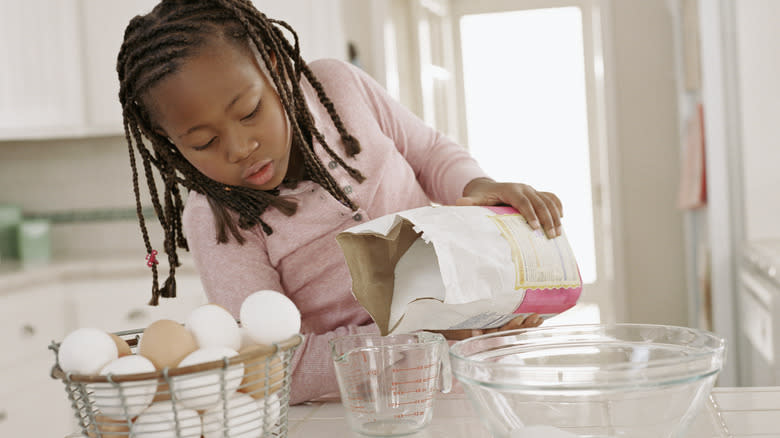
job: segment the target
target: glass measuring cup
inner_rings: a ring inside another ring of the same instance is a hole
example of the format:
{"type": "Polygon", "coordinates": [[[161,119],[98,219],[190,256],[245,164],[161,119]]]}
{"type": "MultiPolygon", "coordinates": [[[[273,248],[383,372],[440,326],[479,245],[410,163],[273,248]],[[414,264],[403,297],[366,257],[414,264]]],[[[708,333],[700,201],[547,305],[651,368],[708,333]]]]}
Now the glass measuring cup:
{"type": "Polygon", "coordinates": [[[408,334],[398,334],[386,336],[374,335],[350,335],[330,340],[331,353],[348,422],[353,430],[364,435],[381,436],[398,436],[410,434],[420,430],[429,424],[432,418],[433,397],[438,388],[443,392],[450,392],[452,380],[446,339],[438,333],[419,332],[408,334]]]}

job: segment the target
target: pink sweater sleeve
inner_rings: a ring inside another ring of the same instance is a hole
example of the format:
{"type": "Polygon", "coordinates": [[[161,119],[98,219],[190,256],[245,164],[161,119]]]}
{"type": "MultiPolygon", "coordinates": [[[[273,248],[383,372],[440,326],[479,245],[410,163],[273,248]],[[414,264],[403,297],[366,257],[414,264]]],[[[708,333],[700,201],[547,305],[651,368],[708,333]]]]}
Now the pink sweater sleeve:
{"type": "MultiPolygon", "coordinates": [[[[383,133],[393,140],[397,148],[414,170],[417,179],[428,196],[435,202],[452,205],[462,194],[466,184],[476,178],[488,176],[465,148],[430,126],[389,95],[384,88],[365,72],[350,64],[334,60],[320,60],[317,71],[323,74],[332,74],[333,78],[323,79],[332,83],[338,82],[342,86],[333,88],[328,92],[339,93],[347,93],[356,89],[343,84],[357,84],[357,90],[373,109],[374,115],[383,133]]],[[[350,96],[342,96],[347,101],[350,96]]]]}
{"type": "Polygon", "coordinates": [[[322,334],[312,334],[306,335],[304,343],[296,353],[293,359],[293,365],[292,384],[290,400],[290,404],[296,404],[331,394],[338,393],[339,389],[335,375],[334,365],[330,353],[329,340],[338,337],[352,334],[379,333],[377,326],[373,324],[358,326],[352,325],[339,327],[332,331],[322,334]]]}

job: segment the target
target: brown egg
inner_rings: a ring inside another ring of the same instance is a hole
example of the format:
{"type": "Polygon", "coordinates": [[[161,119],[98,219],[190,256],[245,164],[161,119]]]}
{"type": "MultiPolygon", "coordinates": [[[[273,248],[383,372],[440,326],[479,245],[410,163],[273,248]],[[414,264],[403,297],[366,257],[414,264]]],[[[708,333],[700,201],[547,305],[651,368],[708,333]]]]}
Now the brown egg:
{"type": "MultiPolygon", "coordinates": [[[[265,396],[266,376],[266,369],[270,370],[269,383],[269,394],[278,391],[281,387],[285,372],[284,365],[279,356],[274,356],[267,368],[266,363],[270,356],[262,356],[245,362],[244,363],[244,377],[239,387],[238,391],[248,394],[256,399],[260,399],[265,396]]],[[[247,353],[259,347],[255,346],[249,346],[241,349],[238,354],[247,353]]]]}
{"type": "Polygon", "coordinates": [[[130,430],[126,421],[120,420],[115,420],[99,414],[95,418],[96,424],[93,424],[88,427],[88,436],[91,438],[99,437],[97,431],[100,431],[100,436],[104,438],[117,438],[130,436],[129,435],[130,430]]]}
{"type": "Polygon", "coordinates": [[[163,381],[160,381],[157,386],[156,393],[153,399],[152,404],[160,401],[166,401],[171,399],[170,389],[168,384],[163,381]]]}
{"type": "Polygon", "coordinates": [[[128,343],[123,339],[117,335],[112,333],[108,333],[112,338],[116,344],[118,351],[118,357],[124,357],[122,356],[132,355],[132,350],[128,343]]]}
{"type": "Polygon", "coordinates": [[[166,367],[173,368],[185,357],[198,348],[194,336],[182,325],[174,321],[162,319],[154,322],[147,327],[143,332],[138,350],[138,354],[147,358],[155,365],[156,369],[160,370],[166,367]]]}

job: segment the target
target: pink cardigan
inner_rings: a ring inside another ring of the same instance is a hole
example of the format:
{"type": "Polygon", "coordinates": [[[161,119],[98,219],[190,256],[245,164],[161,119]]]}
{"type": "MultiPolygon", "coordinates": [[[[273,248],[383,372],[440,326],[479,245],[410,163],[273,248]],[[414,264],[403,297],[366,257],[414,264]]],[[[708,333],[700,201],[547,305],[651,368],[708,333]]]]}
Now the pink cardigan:
{"type": "MultiPolygon", "coordinates": [[[[271,236],[264,235],[259,227],[245,232],[246,244],[216,244],[214,219],[204,196],[191,191],[184,210],[183,227],[209,301],[224,306],[237,318],[244,298],[256,290],[269,289],[285,293],[300,309],[305,340],[293,358],[291,403],[297,403],[335,393],[338,389],[327,341],[341,335],[377,331],[368,313],[357,303],[351,292],[351,279],[342,253],[334,238],[338,233],[358,223],[403,210],[429,205],[431,201],[443,204],[453,204],[469,181],[486,175],[464,149],[430,127],[390,97],[383,88],[365,73],[349,64],[334,60],[320,60],[310,63],[310,67],[320,80],[350,133],[359,139],[363,152],[345,160],[367,177],[360,185],[332,161],[315,139],[314,147],[316,153],[360,209],[354,212],[334,199],[319,185],[307,180],[294,189],[282,189],[282,195],[293,195],[298,201],[298,213],[288,218],[272,208],[266,211],[262,219],[274,229],[271,236]]],[[[305,96],[318,127],[335,151],[346,158],[338,133],[308,82],[302,81],[305,96]]]]}

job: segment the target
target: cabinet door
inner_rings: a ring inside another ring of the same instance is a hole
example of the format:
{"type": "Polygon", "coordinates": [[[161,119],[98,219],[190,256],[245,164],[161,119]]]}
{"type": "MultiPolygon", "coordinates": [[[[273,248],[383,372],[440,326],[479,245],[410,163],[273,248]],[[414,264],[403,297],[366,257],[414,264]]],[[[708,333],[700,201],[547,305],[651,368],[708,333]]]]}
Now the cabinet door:
{"type": "Polygon", "coordinates": [[[49,344],[53,341],[61,341],[65,334],[66,326],[63,291],[59,285],[48,285],[24,290],[0,297],[0,362],[0,370],[25,361],[33,357],[48,356],[54,364],[54,353],[48,350],[49,344]]]}
{"type": "Polygon", "coordinates": [[[3,369],[0,379],[0,437],[45,437],[60,438],[76,430],[76,421],[63,382],[50,378],[50,370],[53,363],[53,357],[42,355],[34,360],[17,360],[13,367],[3,369]]]}
{"type": "Polygon", "coordinates": [[[119,134],[123,132],[122,113],[118,97],[119,85],[116,69],[117,56],[122,43],[125,29],[133,16],[147,14],[158,2],[157,0],[81,0],[81,16],[84,48],[83,58],[86,108],[86,123],[90,132],[94,134],[119,134]]]}
{"type": "Polygon", "coordinates": [[[169,319],[183,323],[193,309],[207,302],[199,278],[194,275],[177,274],[177,298],[171,299],[161,298],[159,306],[146,305],[150,297],[151,283],[149,276],[108,279],[98,279],[76,282],[68,285],[69,296],[74,300],[75,322],[78,327],[95,327],[109,332],[142,329],[158,319],[169,319]]]}
{"type": "Polygon", "coordinates": [[[76,0],[26,0],[22,1],[3,1],[0,10],[0,138],[41,138],[54,132],[60,133],[81,125],[83,117],[81,70],[79,60],[79,35],[76,0]]]}

